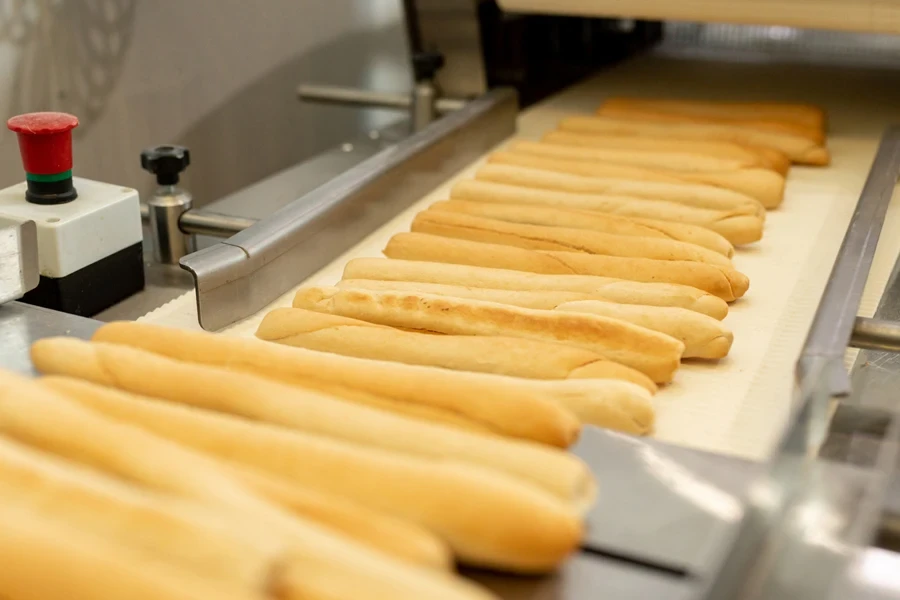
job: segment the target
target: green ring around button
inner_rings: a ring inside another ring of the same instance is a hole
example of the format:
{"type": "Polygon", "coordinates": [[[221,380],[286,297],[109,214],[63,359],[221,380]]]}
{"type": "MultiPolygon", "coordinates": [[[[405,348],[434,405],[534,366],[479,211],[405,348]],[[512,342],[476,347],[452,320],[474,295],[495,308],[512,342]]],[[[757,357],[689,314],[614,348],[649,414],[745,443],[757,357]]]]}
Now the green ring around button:
{"type": "Polygon", "coordinates": [[[67,179],[72,177],[72,169],[60,173],[54,174],[38,174],[26,173],[26,178],[28,181],[43,182],[55,182],[67,179]]]}

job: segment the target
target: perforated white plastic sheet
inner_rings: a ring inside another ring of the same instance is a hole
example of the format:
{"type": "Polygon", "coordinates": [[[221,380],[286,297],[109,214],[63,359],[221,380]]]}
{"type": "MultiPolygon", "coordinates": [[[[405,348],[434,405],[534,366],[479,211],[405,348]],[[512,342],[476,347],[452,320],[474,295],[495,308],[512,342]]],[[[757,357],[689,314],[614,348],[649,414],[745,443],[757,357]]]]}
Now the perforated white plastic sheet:
{"type": "MultiPolygon", "coordinates": [[[[783,207],[768,214],[764,240],[737,251],[734,264],[751,278],[749,295],[733,305],[726,322],[736,336],[730,357],[716,363],[685,363],[673,383],[657,394],[658,421],[655,436],[668,442],[753,459],[763,459],[786,421],[791,400],[794,362],[801,347],[875,153],[881,133],[890,122],[900,123],[900,71],[873,71],[836,68],[700,62],[644,57],[615,67],[532,108],[520,115],[519,136],[533,139],[554,128],[560,117],[575,113],[590,113],[607,95],[636,95],[709,99],[805,101],[825,106],[829,115],[829,143],[834,163],[828,168],[793,167],[790,173],[783,207]]],[[[340,279],[344,264],[353,257],[378,257],[389,238],[395,233],[408,230],[412,217],[433,202],[445,198],[452,183],[473,173],[480,160],[437,189],[300,285],[331,285],[340,279]]],[[[872,315],[900,250],[900,195],[895,193],[859,314],[872,315]]],[[[191,292],[144,316],[142,321],[198,330],[194,297],[191,292]]],[[[275,306],[290,306],[293,289],[259,313],[222,331],[223,335],[252,336],[263,315],[275,306]]]]}

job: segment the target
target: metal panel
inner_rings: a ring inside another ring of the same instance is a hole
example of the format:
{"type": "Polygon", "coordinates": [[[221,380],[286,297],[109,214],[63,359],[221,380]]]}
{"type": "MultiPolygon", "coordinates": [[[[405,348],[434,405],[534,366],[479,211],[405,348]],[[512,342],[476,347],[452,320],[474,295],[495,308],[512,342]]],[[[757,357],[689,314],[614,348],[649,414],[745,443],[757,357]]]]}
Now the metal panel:
{"type": "Polygon", "coordinates": [[[180,264],[195,276],[200,325],[209,330],[217,330],[254,313],[323,266],[501,141],[514,133],[517,108],[515,93],[509,90],[497,89],[469,103],[464,109],[440,119],[424,130],[383,151],[226,241],[183,258],[180,264]]]}
{"type": "Polygon", "coordinates": [[[0,368],[30,375],[34,373],[29,356],[29,350],[32,343],[38,339],[55,336],[66,336],[88,339],[102,323],[95,320],[16,302],[0,305],[0,368]]]}
{"type": "Polygon", "coordinates": [[[443,94],[458,98],[477,97],[487,91],[487,78],[485,70],[478,10],[479,0],[413,0],[422,50],[436,50],[443,54],[446,62],[444,67],[437,73],[436,81],[443,94]]]}

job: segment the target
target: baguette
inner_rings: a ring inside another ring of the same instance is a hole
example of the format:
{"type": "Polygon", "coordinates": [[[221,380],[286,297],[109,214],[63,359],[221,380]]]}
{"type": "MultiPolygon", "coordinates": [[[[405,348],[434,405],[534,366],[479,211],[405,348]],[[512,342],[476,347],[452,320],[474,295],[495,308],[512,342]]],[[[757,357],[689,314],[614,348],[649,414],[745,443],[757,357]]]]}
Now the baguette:
{"type": "Polygon", "coordinates": [[[431,208],[416,215],[411,226],[411,231],[451,238],[506,245],[535,250],[553,250],[629,258],[647,258],[665,261],[692,261],[729,268],[733,265],[728,258],[702,247],[673,240],[627,236],[589,231],[583,229],[522,224],[431,208]]]}
{"type": "MultiPolygon", "coordinates": [[[[427,568],[446,570],[452,570],[452,558],[449,550],[443,542],[425,529],[414,524],[341,497],[297,485],[286,479],[237,463],[229,464],[229,472],[250,489],[264,498],[287,509],[292,514],[308,518],[357,541],[401,560],[427,568]]],[[[83,385],[92,385],[79,382],[73,382],[83,385]]]]}
{"type": "Polygon", "coordinates": [[[536,168],[497,163],[485,165],[476,172],[475,179],[503,184],[580,194],[590,194],[618,196],[667,201],[702,208],[711,208],[721,204],[723,200],[737,204],[758,203],[754,199],[739,193],[707,185],[659,180],[649,180],[593,176],[565,173],[565,167],[580,164],[549,160],[551,166],[563,164],[563,173],[559,169],[539,168],[543,160],[539,157],[523,157],[528,160],[535,158],[538,164],[536,168]]]}
{"type": "Polygon", "coordinates": [[[749,280],[739,271],[696,262],[682,261],[664,261],[641,258],[626,258],[568,252],[530,250],[515,247],[453,239],[417,233],[401,233],[391,237],[384,251],[385,256],[398,259],[437,262],[526,271],[545,274],[570,274],[595,275],[644,282],[660,282],[687,285],[701,289],[729,302],[743,296],[749,286],[749,280]]]}
{"type": "Polygon", "coordinates": [[[727,119],[775,121],[803,126],[808,129],[824,132],[826,125],[825,111],[817,106],[808,104],[775,102],[720,102],[689,100],[636,98],[628,97],[615,97],[608,99],[601,105],[601,109],[618,108],[636,108],[672,114],[698,117],[706,119],[727,119]]]}
{"type": "MultiPolygon", "coordinates": [[[[630,322],[643,327],[664,333],[685,343],[684,358],[722,358],[727,354],[733,340],[732,333],[717,319],[682,308],[646,306],[613,303],[590,299],[588,295],[569,292],[539,291],[516,291],[411,282],[393,282],[354,280],[344,280],[337,285],[342,289],[355,289],[379,292],[393,292],[420,293],[469,299],[543,310],[565,310],[590,313],[630,322]]],[[[530,361],[524,357],[517,359],[529,365],[546,359],[548,353],[536,353],[530,361]]],[[[614,377],[603,377],[631,381],[647,388],[642,382],[616,372],[614,377]]],[[[410,346],[410,354],[417,352],[422,347],[428,347],[424,340],[420,345],[410,346]]],[[[440,340],[444,336],[431,336],[440,340]]]]}
{"type": "Polygon", "coordinates": [[[672,152],[683,152],[724,157],[745,162],[751,165],[773,170],[786,176],[790,167],[790,160],[785,154],[770,148],[749,146],[730,142],[693,140],[676,140],[663,138],[639,137],[624,135],[583,134],[564,131],[552,131],[542,136],[542,141],[552,144],[599,148],[672,152]]]}
{"type": "Polygon", "coordinates": [[[359,319],[395,327],[457,335],[501,335],[564,343],[587,348],[609,359],[639,370],[659,383],[671,381],[684,349],[683,344],[671,337],[621,321],[590,315],[566,315],[573,318],[561,318],[563,314],[545,310],[526,309],[513,306],[454,297],[411,292],[379,292],[330,288],[302,288],[297,292],[293,303],[295,307],[359,319]]]}
{"type": "Polygon", "coordinates": [[[504,474],[448,460],[429,460],[375,448],[364,447],[252,421],[99,387],[96,393],[72,396],[80,403],[106,415],[174,440],[197,450],[287,479],[297,484],[345,497],[370,507],[419,524],[443,538],[459,559],[468,564],[525,573],[548,571],[554,567],[578,546],[582,532],[580,522],[575,512],[547,492],[504,474]],[[462,510],[458,498],[464,498],[472,510],[462,510]]]}
{"type": "Polygon", "coordinates": [[[264,600],[269,594],[252,592],[204,578],[156,561],[149,561],[125,547],[39,514],[35,510],[4,502],[0,506],[0,595],[5,600],[65,600],[69,599],[112,600],[206,600],[212,598],[224,600],[264,600]]]}
{"type": "Polygon", "coordinates": [[[585,275],[544,275],[516,270],[486,268],[434,262],[424,262],[375,258],[360,258],[350,260],[344,267],[343,280],[381,280],[387,282],[417,282],[479,288],[526,291],[561,291],[588,294],[597,299],[620,303],[656,306],[674,306],[688,309],[721,320],[728,314],[728,304],[719,298],[696,288],[675,284],[634,282],[625,280],[585,275]]]}
{"type": "Polygon", "coordinates": [[[725,141],[773,148],[785,154],[795,163],[813,165],[827,165],[831,159],[821,140],[812,140],[805,136],[789,132],[774,131],[723,123],[653,122],[647,119],[618,118],[602,116],[591,117],[569,117],[562,120],[558,126],[563,130],[584,133],[645,136],[660,138],[725,141]]]}
{"type": "Polygon", "coordinates": [[[458,182],[451,190],[450,200],[463,200],[480,202],[567,208],[607,213],[629,218],[638,217],[697,225],[711,229],[736,245],[755,242],[762,238],[764,220],[758,216],[742,213],[687,206],[676,202],[619,196],[572,193],[553,190],[537,189],[477,180],[458,182]]]}
{"type": "Polygon", "coordinates": [[[734,248],[725,238],[708,229],[692,225],[651,220],[643,223],[635,219],[596,212],[558,207],[545,207],[533,205],[517,205],[459,200],[447,200],[434,203],[428,208],[439,211],[459,213],[515,223],[556,227],[583,229],[596,232],[644,238],[656,238],[682,242],[702,247],[728,258],[733,256],[734,248]]]}
{"type": "MultiPolygon", "coordinates": [[[[286,345],[358,357],[476,372],[481,372],[533,379],[618,379],[638,384],[652,393],[656,391],[655,383],[640,372],[586,350],[556,343],[548,343],[501,336],[475,336],[435,335],[401,330],[354,319],[299,309],[284,308],[273,310],[264,317],[256,333],[257,338],[286,345]]],[[[363,287],[367,284],[385,284],[384,290],[404,283],[362,281],[345,287],[363,287]]]]}
{"type": "MultiPolygon", "coordinates": [[[[240,416],[354,444],[437,460],[454,460],[504,472],[542,486],[573,505],[586,505],[593,501],[594,485],[590,473],[581,461],[560,451],[492,436],[482,436],[413,420],[313,393],[250,374],[178,361],[145,351],[109,343],[62,340],[44,347],[42,354],[52,354],[51,358],[42,357],[37,367],[43,371],[72,376],[132,393],[240,416]]],[[[98,339],[127,339],[146,330],[129,323],[118,323],[103,327],[97,334],[98,339]]]]}
{"type": "MultiPolygon", "coordinates": [[[[438,539],[427,532],[412,525],[354,504],[339,497],[301,488],[243,467],[233,465],[227,470],[231,475],[261,496],[288,508],[293,513],[313,520],[371,547],[412,563],[431,568],[449,569],[449,552],[438,539]]],[[[49,376],[41,379],[43,385],[63,395],[73,396],[103,392],[96,385],[67,377],[49,376]]]]}
{"type": "MultiPolygon", "coordinates": [[[[17,440],[152,488],[203,501],[228,510],[234,519],[246,520],[288,544],[289,561],[280,569],[277,584],[278,596],[290,600],[332,600],[336,597],[367,597],[382,600],[412,600],[425,597],[452,600],[486,599],[492,597],[465,582],[406,565],[302,519],[292,517],[249,492],[227,475],[215,461],[140,428],[110,419],[46,388],[38,383],[8,372],[0,372],[0,431],[17,440]]],[[[215,593],[197,597],[218,597],[215,593]]]]}
{"type": "Polygon", "coordinates": [[[272,538],[229,523],[222,512],[211,507],[158,495],[18,444],[0,436],[0,487],[5,505],[19,505],[28,507],[47,518],[55,519],[114,543],[129,547],[144,560],[159,561],[248,591],[265,592],[274,580],[274,571],[285,547],[272,538]]]}
{"type": "MultiPolygon", "coordinates": [[[[222,367],[268,377],[303,388],[311,385],[315,389],[321,381],[328,385],[335,382],[356,392],[377,395],[406,404],[417,404],[463,414],[483,425],[491,432],[511,437],[527,439],[559,447],[567,447],[577,439],[580,429],[577,419],[561,406],[555,390],[538,384],[522,385],[509,378],[348,357],[248,340],[134,324],[129,325],[119,324],[116,328],[106,327],[98,338],[187,362],[222,367]]],[[[49,365],[62,359],[49,351],[45,359],[49,365]]],[[[355,394],[341,397],[356,402],[355,394]]]]}
{"type": "Polygon", "coordinates": [[[680,308],[666,307],[652,307],[618,304],[599,301],[576,301],[559,305],[553,310],[594,314],[621,320],[664,333],[679,340],[685,345],[684,358],[720,359],[727,355],[733,342],[733,334],[719,321],[707,316],[680,308]]]}
{"type": "Polygon", "coordinates": [[[784,176],[771,169],[745,166],[736,161],[683,153],[667,153],[633,152],[557,145],[540,142],[518,142],[505,150],[515,154],[528,154],[553,159],[604,165],[623,165],[656,170],[684,181],[716,186],[750,196],[758,201],[760,209],[777,207],[783,199],[785,180],[784,176]]]}

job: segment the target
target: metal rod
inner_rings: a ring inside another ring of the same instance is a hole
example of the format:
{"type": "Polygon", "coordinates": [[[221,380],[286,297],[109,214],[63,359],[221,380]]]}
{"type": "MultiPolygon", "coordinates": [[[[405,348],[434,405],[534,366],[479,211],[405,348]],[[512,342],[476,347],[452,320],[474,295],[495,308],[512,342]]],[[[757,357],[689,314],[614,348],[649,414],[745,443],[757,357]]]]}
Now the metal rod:
{"type": "Polygon", "coordinates": [[[189,210],[182,215],[179,224],[180,228],[184,233],[210,236],[214,237],[227,238],[248,228],[258,221],[253,219],[220,214],[201,210],[189,210]]]}
{"type": "Polygon", "coordinates": [[[892,126],[885,132],[835,262],[796,368],[797,382],[807,381],[806,372],[811,359],[818,357],[831,361],[834,365],[828,376],[831,395],[838,396],[850,394],[849,376],[840,364],[849,343],[856,320],[857,312],[889,204],[900,173],[900,126],[892,126]]]}
{"type": "Polygon", "coordinates": [[[876,319],[857,317],[850,342],[851,346],[863,349],[893,352],[900,352],[900,323],[876,319]]]}
{"type": "Polygon", "coordinates": [[[302,100],[333,104],[403,110],[408,110],[413,102],[409,94],[400,94],[324,85],[302,84],[297,87],[297,97],[302,100]]]}
{"type": "MultiPolygon", "coordinates": [[[[254,219],[232,216],[195,209],[191,209],[183,213],[179,220],[179,229],[186,234],[204,235],[214,237],[227,238],[248,228],[258,221],[254,219]]],[[[148,225],[150,221],[150,207],[143,203],[140,206],[141,221],[148,225]]]]}

